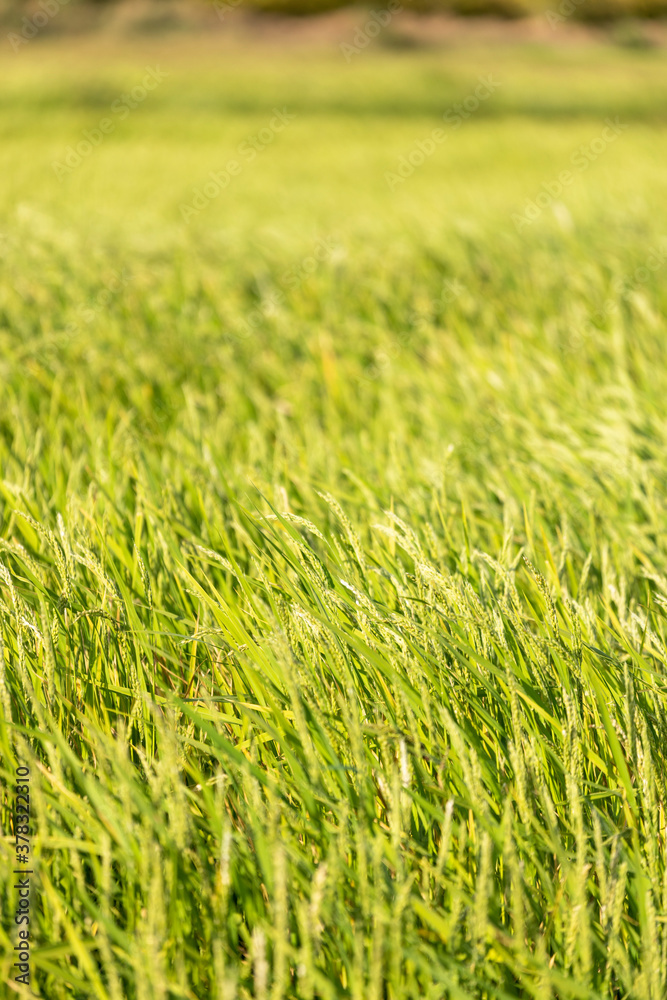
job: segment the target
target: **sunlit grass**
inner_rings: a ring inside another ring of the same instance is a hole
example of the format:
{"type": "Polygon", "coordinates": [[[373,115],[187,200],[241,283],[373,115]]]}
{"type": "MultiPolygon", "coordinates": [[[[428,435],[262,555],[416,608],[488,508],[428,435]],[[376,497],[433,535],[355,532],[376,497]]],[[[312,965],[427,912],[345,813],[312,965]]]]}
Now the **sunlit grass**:
{"type": "MultiPolygon", "coordinates": [[[[654,58],[600,50],[560,53],[371,55],[356,79],[332,58],[193,63],[148,46],[94,67],[89,54],[65,63],[54,87],[45,66],[62,47],[3,70],[18,99],[13,112],[2,102],[0,240],[0,605],[2,778],[11,785],[16,762],[31,764],[34,814],[33,991],[48,1000],[182,998],[622,998],[661,1000],[666,990],[665,744],[666,460],[665,286],[664,69],[654,58]],[[49,165],[154,60],[174,75],[61,184],[49,165]],[[383,176],[485,72],[499,74],[504,88],[392,194],[383,176]],[[619,110],[613,80],[626,80],[627,130],[520,234],[511,220],[619,110]],[[298,117],[187,226],[180,205],[284,104],[298,117]]],[[[10,799],[5,803],[0,878],[4,980],[11,980],[14,899],[10,799]]]]}

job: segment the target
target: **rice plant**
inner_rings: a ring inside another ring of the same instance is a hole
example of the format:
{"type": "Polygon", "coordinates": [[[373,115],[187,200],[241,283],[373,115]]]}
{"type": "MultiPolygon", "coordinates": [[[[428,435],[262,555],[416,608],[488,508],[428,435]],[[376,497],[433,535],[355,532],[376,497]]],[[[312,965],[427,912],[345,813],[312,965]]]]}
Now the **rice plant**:
{"type": "Polygon", "coordinates": [[[218,67],[212,56],[163,62],[171,81],[65,183],[49,173],[49,161],[112,96],[120,77],[162,55],[147,43],[98,67],[94,52],[71,62],[54,94],[41,67],[63,55],[57,47],[2,72],[17,102],[14,119],[1,104],[2,164],[27,164],[0,201],[4,279],[0,290],[0,749],[4,790],[0,866],[2,974],[6,995],[105,1000],[330,1000],[662,999],[667,989],[666,753],[667,740],[665,478],[667,450],[664,280],[646,259],[665,250],[664,67],[651,53],[482,53],[487,69],[505,71],[506,91],[394,193],[382,181],[385,166],[434,124],[433,109],[467,94],[476,57],[394,54],[345,73],[333,57],[218,67]],[[616,107],[616,80],[626,78],[627,133],[531,226],[518,233],[510,217],[616,107]],[[177,204],[290,94],[301,116],[190,227],[178,216],[177,204]],[[31,769],[31,986],[15,982],[15,768],[31,769]],[[566,61],[580,70],[555,98],[552,86],[566,61]],[[314,268],[303,266],[321,238],[333,247],[314,268]],[[54,112],[38,136],[32,126],[51,100],[54,112]]]}

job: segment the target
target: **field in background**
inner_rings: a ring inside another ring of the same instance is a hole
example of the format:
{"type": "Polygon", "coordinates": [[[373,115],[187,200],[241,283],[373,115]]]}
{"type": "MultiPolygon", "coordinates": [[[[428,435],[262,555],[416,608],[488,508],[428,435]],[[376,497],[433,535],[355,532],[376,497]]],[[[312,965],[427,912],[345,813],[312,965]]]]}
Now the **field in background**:
{"type": "MultiPolygon", "coordinates": [[[[36,41],[2,62],[0,90],[0,705],[3,784],[11,791],[16,764],[32,768],[32,992],[49,1000],[298,998],[662,999],[667,981],[665,803],[667,546],[664,533],[666,464],[667,70],[659,51],[474,42],[415,51],[363,50],[347,61],[338,44],[287,49],[173,36],[125,43],[36,41]]],[[[16,865],[9,797],[4,801],[0,863],[2,977],[12,994],[16,865]]]]}

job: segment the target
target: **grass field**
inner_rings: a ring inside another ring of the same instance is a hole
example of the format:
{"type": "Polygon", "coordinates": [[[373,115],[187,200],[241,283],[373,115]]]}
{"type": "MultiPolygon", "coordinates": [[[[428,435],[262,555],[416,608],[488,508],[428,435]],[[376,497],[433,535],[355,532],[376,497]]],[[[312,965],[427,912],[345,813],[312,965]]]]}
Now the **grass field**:
{"type": "Polygon", "coordinates": [[[338,50],[240,50],[186,38],[177,43],[32,43],[0,67],[0,639],[1,771],[5,790],[0,865],[2,995],[65,1000],[282,1000],[633,999],[662,1000],[667,988],[666,758],[667,202],[667,70],[661,52],[524,46],[362,53],[348,65],[338,50]],[[17,768],[30,768],[30,986],[16,982],[17,822],[12,816],[17,768]],[[480,76],[496,83],[465,120],[454,105],[471,108],[480,76]],[[148,68],[159,82],[138,100],[148,68]]]}

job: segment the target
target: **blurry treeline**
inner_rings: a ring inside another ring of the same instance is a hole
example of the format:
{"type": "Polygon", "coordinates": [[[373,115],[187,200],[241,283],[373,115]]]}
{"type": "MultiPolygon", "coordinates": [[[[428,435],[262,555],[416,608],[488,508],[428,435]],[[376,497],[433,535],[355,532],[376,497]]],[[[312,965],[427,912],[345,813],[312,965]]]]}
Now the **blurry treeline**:
{"type": "Polygon", "coordinates": [[[27,38],[34,27],[41,33],[64,30],[76,23],[98,23],[119,7],[146,11],[145,24],[157,28],[189,19],[223,21],[242,12],[290,15],[301,17],[320,14],[351,6],[368,10],[369,16],[389,11],[393,15],[408,10],[418,14],[442,13],[470,17],[489,15],[509,19],[545,15],[554,26],[570,20],[597,23],[637,18],[667,18],[667,0],[370,0],[355,3],[348,0],[0,0],[0,20],[6,25],[22,26],[27,38]],[[69,17],[55,17],[67,7],[69,17]]]}

